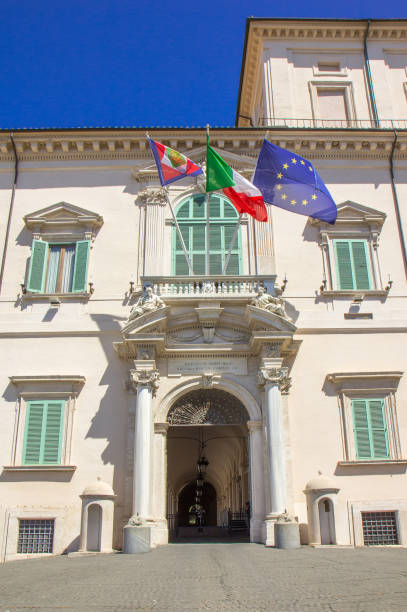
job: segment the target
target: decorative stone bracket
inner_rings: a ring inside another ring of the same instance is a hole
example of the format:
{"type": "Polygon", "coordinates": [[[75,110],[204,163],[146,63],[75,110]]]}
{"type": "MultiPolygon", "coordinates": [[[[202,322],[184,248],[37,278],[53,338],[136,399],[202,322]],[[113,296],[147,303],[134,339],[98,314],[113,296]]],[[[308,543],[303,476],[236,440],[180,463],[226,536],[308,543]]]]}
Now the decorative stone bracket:
{"type": "Polygon", "coordinates": [[[268,383],[274,384],[278,386],[282,394],[288,394],[289,390],[291,386],[291,379],[288,375],[288,367],[282,367],[280,368],[261,368],[258,373],[257,378],[257,383],[259,387],[262,387],[268,383]]]}

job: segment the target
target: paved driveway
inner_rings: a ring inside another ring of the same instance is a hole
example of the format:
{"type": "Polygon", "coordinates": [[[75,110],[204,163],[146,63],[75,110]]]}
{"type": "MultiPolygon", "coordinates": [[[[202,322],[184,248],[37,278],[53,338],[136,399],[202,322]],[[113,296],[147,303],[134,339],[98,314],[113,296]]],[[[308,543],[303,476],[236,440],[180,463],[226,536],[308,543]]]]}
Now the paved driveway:
{"type": "Polygon", "coordinates": [[[11,562],[0,567],[0,612],[54,611],[103,612],[166,610],[214,610],[287,611],[382,612],[407,610],[407,550],[398,548],[330,549],[315,549],[304,547],[300,550],[288,551],[267,549],[260,545],[237,543],[233,544],[173,544],[143,555],[102,555],[90,557],[62,557],[26,560],[11,562]]]}

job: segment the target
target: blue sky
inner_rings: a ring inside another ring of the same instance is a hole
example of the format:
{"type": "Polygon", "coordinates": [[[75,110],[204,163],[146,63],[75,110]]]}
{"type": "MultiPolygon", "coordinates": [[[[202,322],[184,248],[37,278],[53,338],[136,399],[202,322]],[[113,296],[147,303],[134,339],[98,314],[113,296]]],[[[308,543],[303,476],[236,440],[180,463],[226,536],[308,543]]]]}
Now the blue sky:
{"type": "Polygon", "coordinates": [[[204,2],[156,0],[0,0],[0,69],[2,92],[0,128],[143,126],[233,126],[235,117],[246,17],[407,18],[406,2],[380,3],[376,0],[366,1],[343,0],[338,4],[321,0],[282,2],[235,0],[208,0],[204,2]]]}

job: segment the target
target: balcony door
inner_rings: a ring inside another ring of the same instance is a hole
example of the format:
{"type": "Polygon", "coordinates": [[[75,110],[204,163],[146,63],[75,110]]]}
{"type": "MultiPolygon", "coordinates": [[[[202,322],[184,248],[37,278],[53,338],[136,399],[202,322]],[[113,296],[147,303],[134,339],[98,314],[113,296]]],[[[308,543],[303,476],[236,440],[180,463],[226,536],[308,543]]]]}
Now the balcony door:
{"type": "MultiPolygon", "coordinates": [[[[205,194],[196,194],[182,201],[177,208],[176,215],[187,250],[192,263],[194,275],[221,275],[230,246],[230,245],[238,220],[238,213],[231,203],[223,196],[219,194],[211,194],[209,201],[209,228],[207,224],[207,206],[205,194]],[[209,231],[209,258],[206,257],[207,239],[207,231],[209,231]]],[[[175,227],[174,226],[172,242],[172,273],[177,276],[189,274],[187,262],[175,227]]],[[[241,227],[239,229],[233,247],[226,272],[227,275],[239,275],[242,271],[241,227]]]]}

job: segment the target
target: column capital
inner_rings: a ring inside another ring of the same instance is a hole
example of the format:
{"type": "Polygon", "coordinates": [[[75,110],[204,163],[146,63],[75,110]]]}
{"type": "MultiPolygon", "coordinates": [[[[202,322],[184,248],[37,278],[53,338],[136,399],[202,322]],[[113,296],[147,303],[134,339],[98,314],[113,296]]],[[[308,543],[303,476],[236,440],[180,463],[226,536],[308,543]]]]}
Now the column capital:
{"type": "Polygon", "coordinates": [[[140,387],[145,386],[149,388],[154,396],[159,385],[158,380],[159,382],[160,375],[157,370],[143,369],[130,369],[129,376],[129,387],[135,391],[140,387]]]}
{"type": "Polygon", "coordinates": [[[154,432],[158,434],[161,434],[165,436],[167,435],[168,427],[169,429],[170,424],[166,422],[162,422],[164,423],[155,423],[154,426],[154,432]]]}
{"type": "Polygon", "coordinates": [[[249,420],[247,423],[247,425],[249,432],[257,431],[258,430],[262,430],[263,426],[263,422],[262,420],[258,420],[254,421],[249,420]]]}
{"type": "Polygon", "coordinates": [[[288,394],[291,384],[291,379],[288,375],[288,367],[272,368],[266,368],[264,367],[259,370],[257,377],[257,382],[259,387],[267,386],[269,384],[278,386],[282,394],[288,394]]]}

